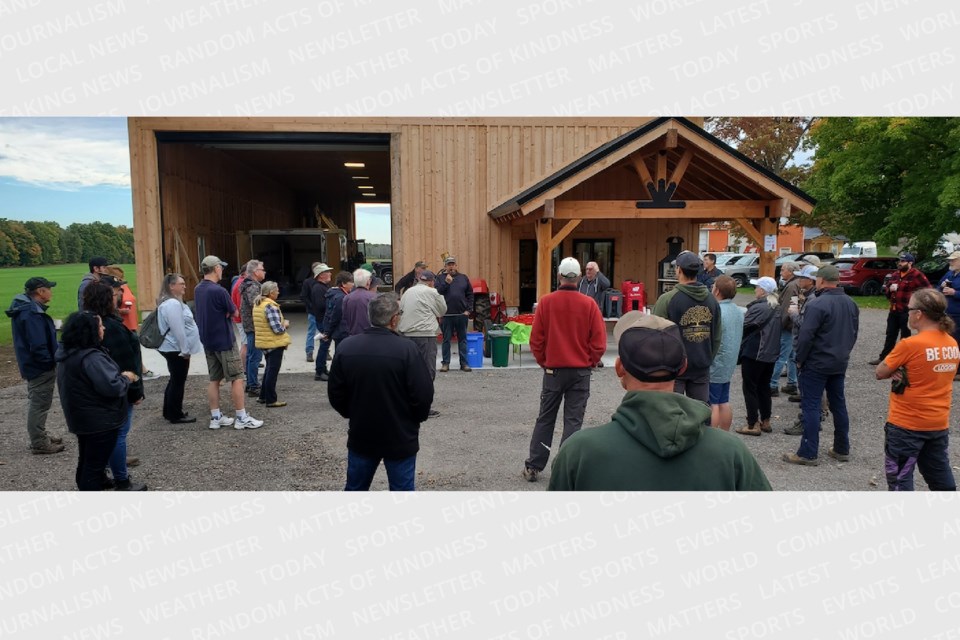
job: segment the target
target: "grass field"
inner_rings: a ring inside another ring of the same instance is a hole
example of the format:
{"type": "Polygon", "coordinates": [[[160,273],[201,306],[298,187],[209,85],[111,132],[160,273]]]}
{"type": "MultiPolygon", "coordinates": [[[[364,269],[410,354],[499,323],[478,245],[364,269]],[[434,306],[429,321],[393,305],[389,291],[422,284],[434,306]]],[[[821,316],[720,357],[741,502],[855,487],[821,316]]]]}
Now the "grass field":
{"type": "MultiPolygon", "coordinates": [[[[50,265],[34,267],[0,268],[0,303],[5,311],[9,306],[14,296],[23,292],[24,283],[31,277],[42,276],[58,284],[53,290],[53,295],[48,313],[55,319],[63,319],[76,310],[77,290],[83,275],[89,271],[88,264],[76,264],[50,265]]],[[[12,344],[12,335],[10,319],[4,314],[0,320],[0,345],[12,344]]],[[[135,264],[121,265],[124,270],[125,278],[139,303],[139,293],[137,287],[135,264]]]]}

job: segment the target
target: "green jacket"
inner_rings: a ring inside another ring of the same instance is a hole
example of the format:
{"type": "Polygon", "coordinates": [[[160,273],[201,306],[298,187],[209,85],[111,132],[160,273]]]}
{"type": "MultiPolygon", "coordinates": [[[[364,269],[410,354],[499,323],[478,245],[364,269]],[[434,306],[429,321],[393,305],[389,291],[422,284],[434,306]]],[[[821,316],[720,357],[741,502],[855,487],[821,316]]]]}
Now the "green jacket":
{"type": "Polygon", "coordinates": [[[680,330],[687,354],[688,362],[687,370],[679,378],[685,380],[695,380],[709,374],[710,367],[720,347],[722,338],[721,315],[718,303],[711,293],[699,282],[690,284],[678,284],[672,289],[659,297],[652,311],[653,315],[665,318],[677,324],[680,330]]]}
{"type": "Polygon", "coordinates": [[[554,460],[548,490],[577,491],[603,490],[632,491],[668,490],[673,491],[769,491],[771,487],[761,468],[743,442],[726,432],[703,425],[710,416],[710,408],[700,402],[675,393],[651,391],[632,391],[627,393],[608,424],[578,431],[566,440],[554,460]]]}

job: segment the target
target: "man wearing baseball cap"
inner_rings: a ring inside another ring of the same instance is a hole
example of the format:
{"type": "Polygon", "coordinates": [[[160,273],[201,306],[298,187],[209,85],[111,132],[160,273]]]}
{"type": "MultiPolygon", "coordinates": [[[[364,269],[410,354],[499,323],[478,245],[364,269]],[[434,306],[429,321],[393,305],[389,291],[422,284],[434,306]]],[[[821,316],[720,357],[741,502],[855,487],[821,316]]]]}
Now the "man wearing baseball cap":
{"type": "Polygon", "coordinates": [[[799,465],[814,466],[819,464],[819,438],[821,419],[822,397],[825,391],[834,422],[834,434],[833,445],[828,452],[831,457],[845,460],[850,453],[849,432],[849,421],[845,400],[845,378],[851,352],[857,339],[859,327],[859,308],[839,286],[839,269],[830,263],[818,268],[816,287],[818,295],[805,303],[796,344],[796,360],[800,375],[801,405],[803,428],[801,443],[796,453],[783,454],[783,462],[799,465]]]}
{"type": "Polygon", "coordinates": [[[448,372],[451,359],[451,335],[456,331],[458,338],[458,355],[461,371],[470,372],[471,368],[467,361],[467,344],[468,318],[474,307],[474,298],[473,287],[469,278],[458,270],[457,259],[453,256],[447,256],[444,261],[444,271],[436,275],[435,281],[436,289],[443,297],[447,306],[447,312],[441,321],[442,338],[441,355],[441,372],[448,372]]]}
{"type": "Polygon", "coordinates": [[[704,264],[698,255],[689,251],[683,251],[676,258],[675,263],[678,285],[658,298],[652,314],[665,318],[678,325],[687,351],[688,367],[675,381],[675,391],[709,404],[709,370],[721,342],[721,316],[718,303],[711,293],[696,277],[704,264]]]}
{"type": "Polygon", "coordinates": [[[95,256],[88,261],[89,273],[84,275],[78,288],[78,310],[83,310],[83,302],[82,304],[83,293],[87,285],[91,282],[98,280],[101,274],[106,272],[109,262],[105,257],[99,256],[95,256]]]}
{"type": "MultiPolygon", "coordinates": [[[[952,336],[960,343],[960,251],[955,251],[948,256],[948,262],[949,268],[939,282],[938,287],[946,298],[947,302],[947,314],[954,320],[955,328],[952,336]]],[[[954,380],[960,380],[960,375],[957,375],[954,380]]]]}
{"type": "Polygon", "coordinates": [[[916,290],[927,288],[931,286],[925,275],[913,266],[917,258],[911,252],[903,252],[898,257],[898,269],[892,275],[887,285],[886,294],[890,302],[887,321],[885,341],[879,357],[868,362],[874,366],[879,365],[893,349],[897,342],[898,338],[908,338],[911,334],[908,322],[908,313],[909,299],[916,290]]]}
{"type": "Polygon", "coordinates": [[[244,373],[236,343],[232,320],[238,311],[226,289],[219,285],[226,262],[213,255],[204,257],[200,265],[203,278],[195,289],[195,317],[202,343],[204,347],[209,374],[207,394],[211,416],[209,429],[218,429],[223,426],[232,426],[236,429],[255,429],[262,426],[263,421],[256,419],[245,411],[244,373]],[[225,416],[220,409],[220,387],[223,380],[229,382],[236,419],[225,416]]]}
{"type": "Polygon", "coordinates": [[[429,268],[425,261],[421,260],[415,263],[415,267],[396,282],[394,289],[398,296],[402,296],[406,290],[416,285],[420,280],[420,275],[429,268]]]}
{"type": "Polygon", "coordinates": [[[771,487],[761,468],[743,443],[727,432],[704,425],[710,418],[710,408],[697,400],[674,393],[674,381],[687,367],[686,349],[679,327],[668,320],[631,310],[617,322],[614,332],[618,347],[615,371],[626,394],[609,423],[574,433],[559,451],[552,466],[548,490],[571,491],[640,491],[661,490],[684,491],[769,491],[771,487]]]}
{"type": "Polygon", "coordinates": [[[56,363],[54,358],[58,346],[54,320],[46,313],[56,283],[41,277],[32,277],[25,282],[24,293],[15,296],[6,312],[11,321],[15,353],[21,375],[27,382],[28,403],[27,416],[27,428],[32,454],[54,454],[64,450],[61,437],[48,434],[46,430],[46,420],[52,401],[56,377],[56,363]]]}
{"type": "MultiPolygon", "coordinates": [[[[414,342],[429,371],[431,380],[435,380],[437,347],[436,337],[439,329],[439,319],[446,314],[447,308],[445,300],[435,289],[435,274],[427,269],[423,269],[418,276],[417,284],[407,287],[399,301],[401,317],[398,327],[399,333],[414,342]]],[[[434,417],[440,414],[431,408],[430,416],[434,417]]]]}
{"type": "Polygon", "coordinates": [[[606,351],[606,328],[599,308],[593,299],[578,292],[578,284],[581,274],[581,266],[575,258],[567,257],[560,262],[558,273],[558,290],[543,297],[538,303],[530,338],[530,349],[543,372],[539,414],[534,427],[522,477],[534,483],[547,464],[553,440],[556,418],[562,401],[564,406],[563,429],[560,446],[572,435],[580,430],[590,390],[591,372],[606,351]]]}

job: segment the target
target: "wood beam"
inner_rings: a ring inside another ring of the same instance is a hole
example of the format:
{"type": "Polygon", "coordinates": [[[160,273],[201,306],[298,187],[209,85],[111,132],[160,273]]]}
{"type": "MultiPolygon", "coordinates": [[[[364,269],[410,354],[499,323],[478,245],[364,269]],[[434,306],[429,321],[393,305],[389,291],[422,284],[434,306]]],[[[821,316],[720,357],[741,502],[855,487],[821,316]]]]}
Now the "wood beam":
{"type": "Polygon", "coordinates": [[[712,220],[727,220],[740,218],[755,219],[766,217],[767,201],[731,201],[727,200],[711,201],[686,201],[686,208],[650,208],[638,209],[634,200],[566,200],[556,202],[552,219],[561,220],[609,219],[659,219],[678,218],[712,220]]]}
{"type": "Polygon", "coordinates": [[[735,220],[747,234],[756,245],[761,248],[763,247],[763,238],[758,228],[754,226],[753,220],[742,218],[736,218],[735,220]]]}
{"type": "Polygon", "coordinates": [[[537,243],[537,285],[536,289],[537,301],[550,292],[551,278],[551,249],[547,248],[552,238],[552,222],[548,219],[544,219],[535,221],[535,231],[537,243]]]}
{"type": "Polygon", "coordinates": [[[642,157],[635,155],[630,158],[630,160],[634,167],[648,196],[652,198],[652,193],[647,185],[655,183],[642,157]]]}
{"type": "MultiPolygon", "coordinates": [[[[770,251],[764,251],[764,243],[759,244],[760,252],[760,257],[759,272],[760,276],[764,276],[775,277],[775,262],[778,253],[777,249],[770,251]]],[[[759,226],[759,230],[762,236],[772,235],[776,236],[778,231],[778,226],[777,218],[765,218],[758,221],[759,226]]]]}
{"type": "Polygon", "coordinates": [[[676,128],[672,128],[667,130],[666,135],[664,141],[664,149],[675,149],[678,145],[678,132],[676,128]]]}
{"type": "Polygon", "coordinates": [[[557,247],[581,222],[583,220],[577,219],[571,219],[554,236],[550,242],[549,249],[551,251],[557,247]]]}
{"type": "Polygon", "coordinates": [[[693,152],[691,149],[687,149],[675,168],[668,181],[679,186],[688,167],[693,157],[693,152]]]}
{"type": "Polygon", "coordinates": [[[666,184],[667,180],[667,154],[664,150],[657,153],[656,174],[657,184],[662,179],[666,184]]]}

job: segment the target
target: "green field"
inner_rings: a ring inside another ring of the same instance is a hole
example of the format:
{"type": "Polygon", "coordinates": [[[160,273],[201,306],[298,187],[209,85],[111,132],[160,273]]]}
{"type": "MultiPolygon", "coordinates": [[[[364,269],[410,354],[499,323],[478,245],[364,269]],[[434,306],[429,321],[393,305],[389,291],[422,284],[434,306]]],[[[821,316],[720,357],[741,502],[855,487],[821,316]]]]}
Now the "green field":
{"type": "MultiPolygon", "coordinates": [[[[53,290],[53,295],[48,313],[55,319],[63,319],[76,310],[77,290],[83,275],[89,271],[88,264],[76,264],[50,265],[34,267],[0,268],[0,303],[5,311],[9,306],[14,296],[23,292],[24,283],[31,277],[42,276],[58,284],[53,290]]],[[[11,320],[4,314],[0,320],[0,345],[12,344],[11,320]]],[[[121,265],[131,289],[138,300],[138,308],[140,298],[137,286],[135,264],[121,265]]]]}

